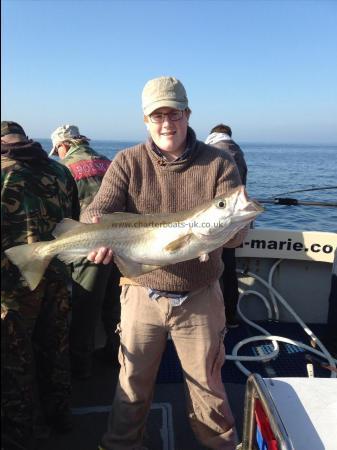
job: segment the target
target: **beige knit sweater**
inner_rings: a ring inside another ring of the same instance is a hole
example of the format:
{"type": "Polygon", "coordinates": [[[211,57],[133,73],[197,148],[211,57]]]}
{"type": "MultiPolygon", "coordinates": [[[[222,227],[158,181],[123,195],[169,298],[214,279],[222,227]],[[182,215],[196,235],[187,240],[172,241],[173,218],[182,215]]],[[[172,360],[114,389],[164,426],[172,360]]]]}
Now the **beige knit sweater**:
{"type": "MultiPolygon", "coordinates": [[[[240,184],[239,173],[231,156],[225,152],[196,140],[193,130],[188,128],[188,146],[192,151],[190,156],[186,160],[169,162],[157,155],[152,149],[153,143],[151,139],[144,143],[119,152],[111,164],[103,179],[100,189],[93,201],[84,212],[80,219],[84,222],[90,222],[94,216],[120,211],[124,211],[143,214],[148,213],[173,212],[190,209],[219,195],[224,195],[240,184]]],[[[189,291],[197,289],[219,279],[223,270],[221,255],[222,250],[218,249],[210,254],[208,262],[200,262],[196,259],[172,265],[138,277],[134,279],[141,285],[161,290],[178,291],[189,291]]],[[[246,229],[237,234],[226,246],[235,247],[241,243],[246,233],[246,229]]]]}

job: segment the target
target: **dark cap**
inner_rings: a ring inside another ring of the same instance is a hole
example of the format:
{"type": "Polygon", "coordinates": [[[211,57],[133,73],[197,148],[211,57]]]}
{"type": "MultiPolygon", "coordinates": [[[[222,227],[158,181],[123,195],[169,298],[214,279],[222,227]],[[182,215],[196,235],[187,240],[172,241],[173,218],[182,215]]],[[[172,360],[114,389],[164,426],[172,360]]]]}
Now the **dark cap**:
{"type": "Polygon", "coordinates": [[[26,137],[26,134],[22,127],[17,123],[12,121],[1,121],[1,137],[11,134],[17,134],[22,135],[26,137]]]}

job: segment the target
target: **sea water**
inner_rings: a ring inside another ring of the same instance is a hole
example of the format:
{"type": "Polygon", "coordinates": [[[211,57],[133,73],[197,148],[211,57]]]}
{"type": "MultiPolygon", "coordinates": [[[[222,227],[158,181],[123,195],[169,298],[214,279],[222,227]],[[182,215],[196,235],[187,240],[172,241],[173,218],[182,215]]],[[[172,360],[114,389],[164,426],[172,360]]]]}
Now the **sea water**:
{"type": "MultiPolygon", "coordinates": [[[[250,197],[258,200],[271,199],[278,197],[290,197],[299,201],[318,202],[332,202],[337,203],[337,145],[308,145],[239,143],[244,153],[248,168],[247,189],[250,197]],[[287,193],[305,189],[316,189],[305,192],[287,193]],[[315,188],[332,187],[336,188],[319,190],[315,188]]],[[[308,231],[322,231],[337,232],[337,208],[324,206],[291,206],[264,204],[265,210],[255,221],[255,227],[290,229],[308,231]]],[[[133,145],[138,142],[105,141],[93,140],[89,142],[93,149],[113,159],[117,152],[133,145]]],[[[48,152],[51,147],[51,141],[47,139],[37,139],[48,152]]]]}

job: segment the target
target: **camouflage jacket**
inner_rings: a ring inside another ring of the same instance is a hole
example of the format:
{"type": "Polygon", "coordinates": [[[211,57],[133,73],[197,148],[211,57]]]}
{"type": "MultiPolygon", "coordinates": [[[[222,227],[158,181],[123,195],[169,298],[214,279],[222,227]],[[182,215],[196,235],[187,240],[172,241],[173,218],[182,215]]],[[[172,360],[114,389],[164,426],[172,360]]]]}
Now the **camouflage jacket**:
{"type": "MultiPolygon", "coordinates": [[[[12,264],[4,254],[4,250],[16,245],[54,239],[52,233],[56,224],[66,217],[79,219],[79,208],[77,188],[71,175],[67,168],[57,162],[50,159],[39,143],[32,141],[25,144],[1,144],[1,214],[2,236],[1,264],[2,272],[2,291],[10,292],[14,289],[24,288],[26,284],[22,278],[18,269],[12,264]]],[[[58,278],[67,274],[64,264],[55,258],[50,265],[48,273],[55,274],[58,278]]]]}
{"type": "Polygon", "coordinates": [[[62,162],[62,163],[68,167],[72,174],[75,180],[77,185],[81,210],[82,211],[91,203],[101,184],[104,175],[110,164],[110,160],[106,157],[96,152],[87,145],[82,144],[71,146],[62,162]]]}

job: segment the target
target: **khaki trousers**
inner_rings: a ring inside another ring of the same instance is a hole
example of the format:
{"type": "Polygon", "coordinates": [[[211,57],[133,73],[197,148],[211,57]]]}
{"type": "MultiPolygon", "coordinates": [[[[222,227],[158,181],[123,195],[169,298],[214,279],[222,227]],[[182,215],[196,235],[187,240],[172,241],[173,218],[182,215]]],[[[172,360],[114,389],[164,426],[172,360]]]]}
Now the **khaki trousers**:
{"type": "Polygon", "coordinates": [[[237,443],[234,421],[221,378],[221,368],[225,359],[225,353],[223,341],[225,329],[225,316],[223,299],[219,284],[215,282],[210,285],[191,293],[188,299],[180,306],[172,307],[168,299],[163,297],[158,300],[150,300],[147,288],[135,285],[123,285],[121,297],[121,317],[120,332],[121,344],[119,358],[121,366],[119,378],[111,411],[108,422],[108,429],[101,441],[105,450],[137,450],[142,448],[142,439],[146,421],[151,405],[156,377],[169,332],[170,333],[183,369],[187,393],[187,404],[188,414],[193,431],[201,443],[210,449],[233,450],[237,443]]]}

